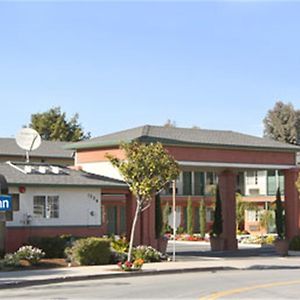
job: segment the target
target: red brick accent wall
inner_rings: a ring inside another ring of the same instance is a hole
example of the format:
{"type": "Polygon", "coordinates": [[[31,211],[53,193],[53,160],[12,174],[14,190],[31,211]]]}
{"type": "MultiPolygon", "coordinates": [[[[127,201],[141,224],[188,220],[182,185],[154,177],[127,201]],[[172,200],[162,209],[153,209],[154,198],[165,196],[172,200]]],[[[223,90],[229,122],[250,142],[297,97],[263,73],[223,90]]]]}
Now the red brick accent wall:
{"type": "MultiPolygon", "coordinates": [[[[240,149],[219,149],[205,148],[189,147],[167,146],[165,147],[174,158],[179,161],[194,161],[211,162],[238,163],[261,164],[295,164],[295,154],[291,152],[269,151],[264,151],[240,149]]],[[[77,163],[85,163],[101,161],[107,161],[106,154],[109,153],[121,159],[125,158],[124,151],[118,148],[106,148],[102,149],[95,149],[77,150],[77,163]]]]}
{"type": "Polygon", "coordinates": [[[250,150],[226,149],[195,148],[191,147],[178,147],[166,146],[166,148],[169,152],[176,160],[181,161],[194,161],[213,162],[236,163],[263,164],[295,164],[295,154],[287,152],[262,151],[250,150]]]}

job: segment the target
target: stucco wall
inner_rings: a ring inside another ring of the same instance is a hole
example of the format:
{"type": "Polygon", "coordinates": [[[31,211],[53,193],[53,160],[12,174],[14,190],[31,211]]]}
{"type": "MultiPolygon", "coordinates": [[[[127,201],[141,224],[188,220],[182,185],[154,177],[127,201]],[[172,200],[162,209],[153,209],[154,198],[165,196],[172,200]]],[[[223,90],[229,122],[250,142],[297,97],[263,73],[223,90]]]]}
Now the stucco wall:
{"type": "MultiPolygon", "coordinates": [[[[57,187],[53,188],[47,187],[26,187],[26,192],[21,194],[20,195],[20,210],[13,213],[13,221],[7,222],[6,227],[34,226],[32,227],[47,226],[86,226],[101,225],[101,192],[100,188],[69,188],[57,187]],[[33,211],[33,197],[36,195],[59,195],[59,218],[42,218],[34,216],[33,211]]],[[[10,189],[10,193],[15,192],[14,189],[10,189]]]]}
{"type": "Polygon", "coordinates": [[[77,164],[81,166],[84,171],[89,172],[95,174],[106,176],[108,177],[117,179],[122,180],[122,177],[117,169],[118,168],[113,167],[111,163],[109,162],[96,162],[92,163],[83,163],[77,164]]]}

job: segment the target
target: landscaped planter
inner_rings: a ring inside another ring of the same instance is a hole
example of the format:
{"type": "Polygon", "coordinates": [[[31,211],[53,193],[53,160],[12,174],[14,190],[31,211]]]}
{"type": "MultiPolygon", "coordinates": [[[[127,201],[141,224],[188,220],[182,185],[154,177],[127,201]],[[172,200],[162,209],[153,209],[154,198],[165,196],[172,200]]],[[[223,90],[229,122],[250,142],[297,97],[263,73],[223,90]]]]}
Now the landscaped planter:
{"type": "Polygon", "coordinates": [[[220,237],[210,237],[211,251],[223,251],[224,249],[224,238],[220,237]]]}
{"type": "Polygon", "coordinates": [[[167,249],[168,241],[169,240],[165,237],[160,237],[162,238],[157,239],[157,250],[162,253],[165,254],[167,249]]]}
{"type": "Polygon", "coordinates": [[[280,239],[282,240],[276,240],[274,243],[276,251],[280,256],[287,256],[288,254],[289,245],[289,241],[284,239],[280,239]]]}

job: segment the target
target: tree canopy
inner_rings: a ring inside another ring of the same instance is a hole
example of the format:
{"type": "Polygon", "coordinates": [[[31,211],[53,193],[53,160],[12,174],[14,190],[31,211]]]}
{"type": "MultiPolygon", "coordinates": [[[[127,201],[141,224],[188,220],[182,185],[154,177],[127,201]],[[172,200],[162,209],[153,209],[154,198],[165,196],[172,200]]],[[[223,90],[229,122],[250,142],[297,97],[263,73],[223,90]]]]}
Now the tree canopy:
{"type": "Polygon", "coordinates": [[[46,140],[57,141],[68,141],[75,142],[87,139],[90,137],[90,133],[84,133],[82,126],[78,122],[79,115],[77,113],[68,120],[67,120],[65,112],[61,112],[61,107],[54,107],[45,112],[41,113],[36,113],[31,115],[31,122],[29,126],[37,131],[41,135],[42,139],[46,140]]]}
{"type": "Polygon", "coordinates": [[[264,123],[264,135],[278,141],[285,142],[291,144],[300,144],[300,111],[294,109],[293,105],[289,103],[285,105],[282,101],[278,101],[273,109],[268,111],[266,116],[263,121],[264,123]]]}
{"type": "Polygon", "coordinates": [[[124,180],[128,185],[130,190],[136,198],[137,205],[135,214],[132,225],[128,256],[128,260],[130,262],[133,243],[135,228],[138,217],[141,212],[150,206],[153,196],[163,189],[171,181],[176,179],[179,175],[179,168],[177,163],[174,159],[164,148],[161,143],[142,144],[135,141],[130,143],[121,145],[121,149],[124,150],[126,159],[122,160],[111,155],[106,155],[114,167],[117,167],[124,180]]]}

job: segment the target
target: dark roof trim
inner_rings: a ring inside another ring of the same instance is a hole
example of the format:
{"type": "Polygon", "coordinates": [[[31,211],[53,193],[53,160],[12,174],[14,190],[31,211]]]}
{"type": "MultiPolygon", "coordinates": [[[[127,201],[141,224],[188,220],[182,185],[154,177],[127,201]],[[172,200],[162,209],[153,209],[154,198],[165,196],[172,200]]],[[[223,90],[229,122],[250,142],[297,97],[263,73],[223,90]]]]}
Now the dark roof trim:
{"type": "Polygon", "coordinates": [[[193,147],[202,146],[207,148],[230,149],[250,149],[262,151],[262,150],[275,151],[291,152],[300,151],[300,146],[292,146],[288,148],[282,147],[278,147],[256,146],[258,145],[253,146],[249,145],[247,146],[227,144],[223,144],[201,143],[197,143],[187,142],[169,139],[158,138],[143,136],[135,139],[119,141],[114,140],[100,143],[98,142],[87,144],[74,144],[68,145],[68,149],[75,149],[79,150],[88,149],[92,149],[112,147],[118,147],[122,143],[128,143],[135,140],[145,143],[158,142],[162,143],[163,145],[174,146],[189,147],[193,147]]]}
{"type": "Polygon", "coordinates": [[[21,183],[15,182],[11,182],[13,183],[8,182],[8,185],[11,186],[26,186],[35,187],[33,186],[49,187],[64,188],[68,187],[87,188],[91,188],[108,189],[119,190],[126,189],[129,187],[126,185],[123,186],[119,185],[120,186],[112,185],[104,185],[98,184],[100,185],[95,184],[95,185],[90,184],[86,185],[87,184],[82,185],[78,184],[55,184],[35,183],[29,183],[19,182],[21,183]]]}

